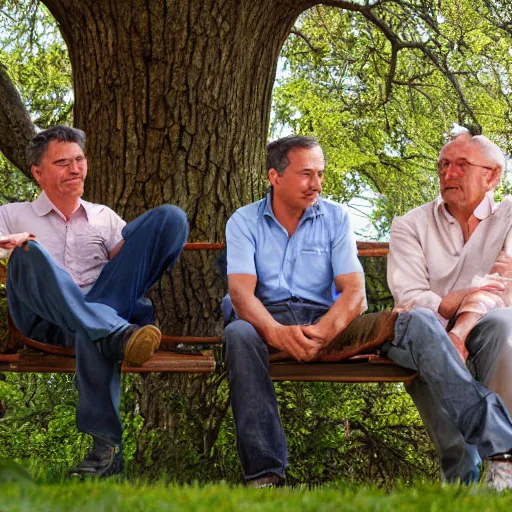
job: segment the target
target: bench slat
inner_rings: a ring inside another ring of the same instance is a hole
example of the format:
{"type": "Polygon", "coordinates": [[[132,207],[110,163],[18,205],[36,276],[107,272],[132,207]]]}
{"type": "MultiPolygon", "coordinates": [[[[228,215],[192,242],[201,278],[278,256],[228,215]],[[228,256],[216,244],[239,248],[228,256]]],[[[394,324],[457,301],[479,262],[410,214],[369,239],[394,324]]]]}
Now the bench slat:
{"type": "Polygon", "coordinates": [[[403,382],[408,383],[416,377],[416,372],[398,366],[390,361],[378,361],[378,365],[369,358],[368,362],[354,362],[350,360],[336,363],[274,363],[270,365],[270,375],[274,381],[332,382],[359,383],[386,382],[403,382]]]}
{"type": "MultiPolygon", "coordinates": [[[[206,351],[201,355],[188,355],[162,351],[158,351],[151,360],[140,367],[123,365],[122,372],[127,373],[171,372],[178,373],[208,373],[215,370],[215,360],[211,351],[206,351]]],[[[75,358],[26,350],[15,354],[0,354],[0,372],[58,373],[75,373],[75,358]]]]}

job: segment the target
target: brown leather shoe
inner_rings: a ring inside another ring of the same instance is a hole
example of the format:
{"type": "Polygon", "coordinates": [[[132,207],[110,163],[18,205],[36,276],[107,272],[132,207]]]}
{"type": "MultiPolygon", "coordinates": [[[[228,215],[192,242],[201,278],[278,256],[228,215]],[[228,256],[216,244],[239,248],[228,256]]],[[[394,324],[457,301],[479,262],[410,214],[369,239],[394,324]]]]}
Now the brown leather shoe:
{"type": "Polygon", "coordinates": [[[160,345],[161,337],[161,332],[155,325],[148,325],[140,327],[134,325],[129,327],[122,333],[123,337],[123,362],[128,365],[140,366],[149,360],[158,349],[160,345]]]}

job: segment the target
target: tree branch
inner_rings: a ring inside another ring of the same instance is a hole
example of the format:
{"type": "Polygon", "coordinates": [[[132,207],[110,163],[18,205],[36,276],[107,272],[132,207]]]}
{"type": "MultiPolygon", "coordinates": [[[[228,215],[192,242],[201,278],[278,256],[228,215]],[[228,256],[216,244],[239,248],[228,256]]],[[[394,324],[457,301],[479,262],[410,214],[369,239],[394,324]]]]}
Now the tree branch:
{"type": "MultiPolygon", "coordinates": [[[[441,62],[437,55],[427,46],[427,42],[406,41],[402,40],[396,32],[372,11],[381,2],[377,2],[373,4],[367,3],[365,5],[357,4],[344,0],[326,0],[321,3],[327,6],[342,8],[351,11],[358,12],[379,29],[389,41],[392,46],[392,53],[389,72],[386,83],[386,96],[382,103],[385,104],[389,99],[396,69],[397,57],[398,51],[404,48],[414,48],[419,49],[450,82],[460,102],[473,123],[481,130],[481,126],[476,117],[474,112],[468,103],[465,97],[460,84],[456,77],[456,72],[450,69],[446,63],[441,62]]],[[[421,18],[427,21],[431,27],[436,24],[428,17],[421,18]]],[[[499,27],[506,30],[503,26],[499,27]]]]}
{"type": "Polygon", "coordinates": [[[310,40],[304,33],[297,29],[293,29],[289,32],[299,37],[303,40],[313,53],[320,54],[321,50],[313,45],[310,40]]]}
{"type": "Polygon", "coordinates": [[[465,97],[461,87],[455,75],[448,67],[445,63],[441,63],[436,55],[427,47],[424,47],[420,49],[431,61],[444,75],[451,83],[460,102],[463,106],[469,116],[477,128],[481,130],[481,126],[477,119],[475,114],[470,106],[467,101],[465,97]]]}
{"type": "Polygon", "coordinates": [[[34,124],[33,124],[18,92],[7,73],[5,68],[0,62],[0,149],[7,159],[19,169],[27,176],[32,179],[30,171],[27,167],[25,159],[25,150],[30,140],[36,133],[34,124]]]}
{"type": "Polygon", "coordinates": [[[408,41],[402,40],[398,34],[387,24],[373,12],[373,8],[385,2],[377,2],[373,4],[368,3],[365,5],[356,4],[343,0],[324,0],[323,4],[327,6],[336,7],[352,11],[358,12],[372,24],[378,28],[390,42],[392,51],[389,72],[386,81],[385,96],[380,105],[385,105],[391,96],[392,88],[396,71],[399,51],[405,48],[414,48],[421,49],[425,46],[426,42],[408,41]]]}

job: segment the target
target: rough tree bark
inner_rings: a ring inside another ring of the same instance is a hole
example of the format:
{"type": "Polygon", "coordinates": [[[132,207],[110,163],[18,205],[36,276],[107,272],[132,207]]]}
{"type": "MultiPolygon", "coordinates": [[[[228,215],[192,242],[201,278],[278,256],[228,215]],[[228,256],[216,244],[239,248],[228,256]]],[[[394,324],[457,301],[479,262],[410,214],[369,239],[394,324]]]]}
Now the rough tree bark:
{"type": "Polygon", "coordinates": [[[28,176],[30,177],[30,173],[27,167],[25,157],[25,149],[28,143],[35,133],[33,124],[25,108],[18,92],[10,79],[4,66],[0,62],[0,140],[2,140],[2,152],[8,159],[28,176]]]}
{"type": "MultiPolygon", "coordinates": [[[[88,134],[87,150],[90,168],[86,193],[86,199],[110,205],[128,221],[149,208],[165,203],[176,203],[187,212],[191,227],[190,241],[223,241],[225,221],[236,208],[262,196],[264,148],[268,130],[272,88],[279,52],[297,16],[304,10],[320,2],[311,0],[101,0],[44,0],[58,22],[68,47],[73,70],[75,101],[74,112],[75,124],[88,134]]],[[[142,378],[135,387],[140,397],[136,404],[146,421],[139,442],[137,460],[146,471],[157,473],[164,467],[171,473],[177,454],[176,441],[185,429],[195,440],[195,449],[208,455],[227,407],[227,393],[217,393],[224,376],[218,374],[210,377],[156,376],[142,378]],[[159,438],[158,451],[152,452],[149,430],[166,433],[159,438]],[[184,398],[179,415],[175,414],[177,395],[184,398]]],[[[171,334],[209,335],[222,331],[219,302],[225,287],[215,267],[215,258],[204,254],[185,255],[173,274],[164,276],[152,295],[163,332],[171,334]]]]}

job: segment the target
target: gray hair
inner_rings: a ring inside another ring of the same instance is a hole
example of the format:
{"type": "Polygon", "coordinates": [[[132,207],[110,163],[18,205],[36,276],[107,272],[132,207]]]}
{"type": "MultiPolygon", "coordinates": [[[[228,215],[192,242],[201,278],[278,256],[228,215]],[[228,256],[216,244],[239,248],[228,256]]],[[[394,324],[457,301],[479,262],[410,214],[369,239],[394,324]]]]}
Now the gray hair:
{"type": "Polygon", "coordinates": [[[315,137],[307,136],[300,136],[293,135],[284,137],[272,142],[267,145],[267,171],[274,168],[280,176],[282,175],[289,163],[288,155],[289,151],[295,148],[300,148],[311,149],[320,146],[317,139],[315,137]]]}
{"type": "Polygon", "coordinates": [[[493,142],[488,138],[481,134],[474,135],[470,130],[463,128],[453,139],[444,146],[445,147],[456,141],[465,141],[477,147],[480,151],[484,152],[487,158],[492,162],[492,166],[496,167],[498,171],[492,185],[492,189],[494,190],[499,186],[503,172],[506,168],[506,160],[504,154],[497,144],[493,142]]]}
{"type": "Polygon", "coordinates": [[[85,147],[86,137],[84,131],[65,125],[56,125],[39,132],[31,139],[26,151],[26,158],[29,169],[33,166],[39,165],[48,147],[49,143],[53,140],[57,140],[60,142],[73,142],[79,145],[83,151],[85,147]]]}

